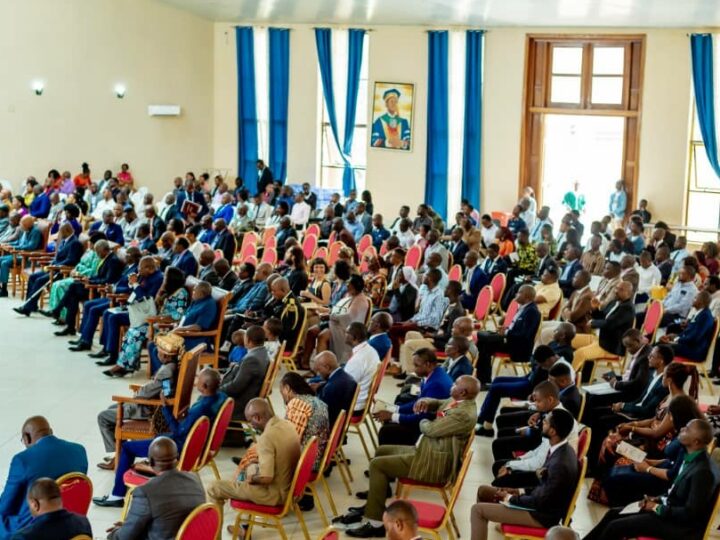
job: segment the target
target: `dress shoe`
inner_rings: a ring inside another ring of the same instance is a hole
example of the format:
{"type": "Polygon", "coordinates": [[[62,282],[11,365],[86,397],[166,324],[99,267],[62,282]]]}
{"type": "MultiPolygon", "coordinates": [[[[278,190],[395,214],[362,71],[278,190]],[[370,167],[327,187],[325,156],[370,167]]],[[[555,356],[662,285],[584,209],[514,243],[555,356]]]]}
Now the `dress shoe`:
{"type": "Polygon", "coordinates": [[[480,426],[475,431],[476,435],[486,437],[490,437],[490,438],[494,437],[494,429],[490,428],[490,429],[483,427],[485,426],[480,426]]]}
{"type": "Polygon", "coordinates": [[[354,507],[349,507],[348,509],[348,513],[353,513],[357,514],[364,515],[366,508],[367,504],[362,506],[354,507]]]}
{"type": "Polygon", "coordinates": [[[233,456],[231,459],[232,461],[235,465],[239,465],[240,463],[242,458],[237,456],[233,456]]]}
{"type": "Polygon", "coordinates": [[[93,502],[95,505],[103,507],[122,508],[124,504],[124,499],[121,498],[116,500],[109,500],[109,496],[104,496],[102,497],[97,497],[93,498],[93,502]]]}
{"type": "Polygon", "coordinates": [[[82,338],[80,338],[75,340],[71,340],[67,343],[70,345],[79,345],[84,342],[82,338]]]}
{"type": "Polygon", "coordinates": [[[383,524],[377,527],[376,527],[367,522],[359,527],[351,529],[347,529],[345,532],[346,536],[361,538],[385,538],[386,534],[386,530],[383,524]]]}
{"type": "Polygon", "coordinates": [[[115,466],[115,461],[116,460],[112,459],[109,461],[104,461],[100,463],[96,464],[99,469],[111,471],[114,470],[115,466]]]}
{"type": "Polygon", "coordinates": [[[64,321],[60,319],[55,319],[51,324],[55,326],[65,326],[65,321],[64,321]]]}
{"type": "Polygon", "coordinates": [[[712,384],[720,386],[720,379],[718,379],[712,382],[714,383],[712,384]]]}
{"type": "Polygon", "coordinates": [[[109,370],[104,371],[103,374],[104,374],[109,377],[114,377],[119,378],[123,377],[127,374],[131,372],[127,370],[118,366],[115,366],[115,367],[109,370]]]}
{"type": "Polygon", "coordinates": [[[13,311],[21,315],[28,317],[30,316],[30,312],[26,310],[21,307],[15,307],[14,306],[13,311]]]}
{"type": "Polygon", "coordinates": [[[490,386],[492,386],[488,383],[481,383],[480,392],[487,392],[490,390],[490,386]]]}
{"type": "Polygon", "coordinates": [[[96,366],[107,367],[112,366],[116,364],[116,361],[111,358],[107,358],[106,360],[103,360],[95,362],[96,366]]]}
{"type": "Polygon", "coordinates": [[[310,511],[314,509],[314,497],[311,495],[305,495],[300,498],[297,504],[301,511],[306,512],[310,511]]]}
{"type": "Polygon", "coordinates": [[[97,359],[101,359],[106,357],[110,355],[110,353],[109,352],[104,350],[105,349],[101,349],[101,350],[95,353],[91,353],[87,355],[91,358],[97,359]]]}
{"type": "Polygon", "coordinates": [[[368,492],[367,490],[365,491],[356,492],[356,498],[363,500],[367,500],[368,498],[368,492]]]}
{"type": "Polygon", "coordinates": [[[37,311],[42,315],[51,318],[55,318],[58,316],[53,312],[54,311],[41,309],[37,311]]]}
{"type": "Polygon", "coordinates": [[[397,374],[393,375],[393,378],[397,380],[404,380],[407,378],[407,374],[403,372],[399,372],[401,373],[395,373],[397,374]]]}
{"type": "Polygon", "coordinates": [[[84,342],[79,343],[79,344],[69,347],[69,350],[75,352],[79,352],[84,351],[91,350],[91,346],[84,342]]]}
{"type": "Polygon", "coordinates": [[[332,523],[335,524],[337,523],[346,525],[362,522],[363,512],[350,511],[342,516],[338,516],[332,519],[332,523]]]}
{"type": "Polygon", "coordinates": [[[8,297],[9,295],[7,288],[3,288],[1,289],[0,290],[0,298],[4,297],[8,297]]]}
{"type": "Polygon", "coordinates": [[[54,335],[59,337],[72,336],[76,335],[76,331],[70,327],[66,327],[65,329],[60,331],[54,332],[54,335]]]}

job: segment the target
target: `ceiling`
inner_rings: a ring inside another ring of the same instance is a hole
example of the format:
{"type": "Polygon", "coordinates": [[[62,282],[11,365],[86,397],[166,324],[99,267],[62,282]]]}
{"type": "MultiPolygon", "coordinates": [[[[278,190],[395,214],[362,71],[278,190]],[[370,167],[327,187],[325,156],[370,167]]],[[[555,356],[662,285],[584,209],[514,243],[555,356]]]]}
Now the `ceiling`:
{"type": "Polygon", "coordinates": [[[288,24],[416,25],[425,26],[452,25],[478,27],[519,26],[652,27],[678,27],[682,28],[720,26],[720,0],[159,0],[214,21],[283,23],[288,24]]]}

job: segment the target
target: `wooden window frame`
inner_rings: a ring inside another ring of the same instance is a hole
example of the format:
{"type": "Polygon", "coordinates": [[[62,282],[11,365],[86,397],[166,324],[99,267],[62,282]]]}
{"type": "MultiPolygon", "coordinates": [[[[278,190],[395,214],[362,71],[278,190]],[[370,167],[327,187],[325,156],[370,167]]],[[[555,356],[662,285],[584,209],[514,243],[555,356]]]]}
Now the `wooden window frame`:
{"type": "Polygon", "coordinates": [[[628,209],[636,207],[637,193],[642,94],[645,53],[645,35],[606,35],[528,34],[526,38],[525,73],[524,79],[518,192],[520,196],[527,185],[533,188],[539,201],[542,201],[542,158],[545,114],[559,114],[613,116],[621,116],[626,119],[624,133],[622,167],[618,174],[625,182],[628,199],[628,209]],[[623,79],[623,98],[621,104],[608,104],[592,103],[592,69],[593,51],[594,47],[624,47],[626,52],[623,79]],[[552,51],[554,46],[583,47],[583,65],[581,73],[581,94],[580,103],[554,103],[550,101],[552,80],[552,51]]]}

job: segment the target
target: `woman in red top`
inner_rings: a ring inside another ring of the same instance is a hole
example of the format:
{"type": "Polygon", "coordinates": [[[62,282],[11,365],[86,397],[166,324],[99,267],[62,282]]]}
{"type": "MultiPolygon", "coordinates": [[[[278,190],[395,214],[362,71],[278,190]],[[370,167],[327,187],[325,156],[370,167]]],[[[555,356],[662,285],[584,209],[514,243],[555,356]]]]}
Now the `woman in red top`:
{"type": "Polygon", "coordinates": [[[132,188],[134,183],[134,179],[132,174],[129,170],[129,166],[126,162],[121,165],[121,171],[117,175],[117,179],[120,185],[132,188]]]}
{"type": "Polygon", "coordinates": [[[87,188],[91,182],[90,175],[90,171],[89,167],[87,163],[82,163],[82,171],[80,174],[76,175],[73,181],[76,188],[80,187],[83,188],[87,188]]]}

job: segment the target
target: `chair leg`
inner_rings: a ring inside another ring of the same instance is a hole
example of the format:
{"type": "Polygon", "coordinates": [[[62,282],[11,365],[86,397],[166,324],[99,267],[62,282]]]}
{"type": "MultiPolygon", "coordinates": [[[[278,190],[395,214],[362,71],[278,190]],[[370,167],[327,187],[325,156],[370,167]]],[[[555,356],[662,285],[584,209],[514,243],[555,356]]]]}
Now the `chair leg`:
{"type": "Polygon", "coordinates": [[[704,379],[709,389],[710,394],[714,397],[715,393],[713,387],[714,386],[704,363],[699,365],[700,369],[700,380],[701,384],[704,379]]]}
{"type": "MultiPolygon", "coordinates": [[[[449,531],[452,523],[452,527],[456,532],[458,537],[460,537],[460,532],[453,512],[451,510],[447,526],[449,531]]],[[[447,508],[450,502],[446,491],[443,488],[441,491],[441,496],[447,508]]]]}
{"type": "Polygon", "coordinates": [[[591,385],[593,383],[595,379],[595,375],[597,367],[598,362],[597,361],[593,361],[593,365],[589,381],[591,385]]]}
{"type": "MultiPolygon", "coordinates": [[[[311,540],[305,521],[302,515],[302,512],[297,505],[298,504],[293,504],[294,510],[303,531],[304,536],[305,540],[311,540]]],[[[285,538],[284,534],[283,536],[284,540],[285,538]]],[[[282,524],[279,525],[282,527],[282,524]]]]}
{"type": "Polygon", "coordinates": [[[368,462],[371,458],[365,439],[365,438],[362,433],[361,425],[359,423],[356,427],[357,429],[356,433],[359,437],[364,451],[368,460],[368,462]]]}
{"type": "Polygon", "coordinates": [[[338,512],[329,486],[324,476],[322,473],[319,477],[327,496],[330,505],[331,511],[333,516],[337,516],[338,512]]]}
{"type": "Polygon", "coordinates": [[[329,523],[325,512],[320,499],[318,491],[313,483],[309,483],[308,488],[314,500],[314,503],[319,513],[324,527],[328,527],[329,523]]]}
{"type": "Polygon", "coordinates": [[[221,480],[221,477],[214,459],[209,460],[209,465],[216,479],[217,480],[221,480]]]}
{"type": "Polygon", "coordinates": [[[350,482],[354,482],[354,479],[352,475],[351,471],[349,467],[348,461],[344,453],[344,451],[341,446],[340,448],[339,446],[338,451],[340,456],[349,480],[350,482]]]}
{"type": "Polygon", "coordinates": [[[368,435],[370,442],[373,446],[374,450],[376,450],[378,445],[374,436],[373,435],[373,431],[375,431],[376,427],[373,420],[367,415],[364,422],[366,426],[367,432],[368,430],[368,435]]]}
{"type": "Polygon", "coordinates": [[[352,477],[344,457],[338,449],[334,458],[337,467],[342,480],[347,490],[348,495],[352,495],[350,483],[352,481],[352,477]]]}

